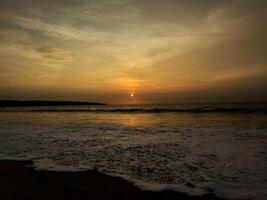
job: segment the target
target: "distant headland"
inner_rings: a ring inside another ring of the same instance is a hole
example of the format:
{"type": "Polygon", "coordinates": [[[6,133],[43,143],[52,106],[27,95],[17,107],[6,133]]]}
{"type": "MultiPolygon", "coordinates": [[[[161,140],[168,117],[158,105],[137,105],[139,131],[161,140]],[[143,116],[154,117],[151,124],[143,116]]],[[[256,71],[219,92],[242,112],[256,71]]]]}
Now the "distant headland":
{"type": "Polygon", "coordinates": [[[22,107],[41,106],[73,106],[92,105],[108,105],[104,103],[91,102],[87,102],[71,101],[58,101],[40,100],[0,100],[0,107],[22,107]]]}

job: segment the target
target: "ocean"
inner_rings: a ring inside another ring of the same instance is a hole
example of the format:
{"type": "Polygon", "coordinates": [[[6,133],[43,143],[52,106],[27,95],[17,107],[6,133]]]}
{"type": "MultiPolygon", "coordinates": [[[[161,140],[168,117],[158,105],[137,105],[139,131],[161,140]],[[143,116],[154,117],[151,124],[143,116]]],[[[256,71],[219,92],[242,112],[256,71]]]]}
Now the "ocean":
{"type": "Polygon", "coordinates": [[[158,191],[168,189],[183,192],[192,195],[202,195],[206,193],[214,193],[218,196],[232,199],[236,198],[245,199],[266,199],[267,192],[267,104],[258,103],[256,104],[188,104],[166,105],[127,105],[65,106],[0,108],[0,159],[25,160],[33,160],[35,168],[40,170],[67,171],[82,171],[94,169],[108,175],[121,177],[126,180],[132,182],[141,189],[158,191]]]}

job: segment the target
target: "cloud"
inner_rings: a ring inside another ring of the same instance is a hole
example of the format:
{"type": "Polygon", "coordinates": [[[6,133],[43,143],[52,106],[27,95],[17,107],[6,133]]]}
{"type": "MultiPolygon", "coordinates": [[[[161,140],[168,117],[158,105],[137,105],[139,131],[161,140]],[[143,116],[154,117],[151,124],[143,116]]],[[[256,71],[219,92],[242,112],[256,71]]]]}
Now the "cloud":
{"type": "Polygon", "coordinates": [[[124,1],[112,0],[114,1],[63,1],[57,2],[48,0],[40,1],[39,0],[35,1],[7,1],[3,0],[0,5],[2,5],[0,17],[19,26],[24,29],[38,31],[46,36],[53,37],[63,40],[94,41],[103,40],[110,35],[110,31],[112,32],[116,27],[119,28],[122,23],[126,23],[128,19],[134,15],[135,10],[124,1]]]}
{"type": "Polygon", "coordinates": [[[66,51],[62,49],[50,47],[44,46],[38,46],[40,47],[35,47],[34,50],[39,53],[44,57],[50,59],[58,61],[68,61],[72,58],[69,52],[66,51]]]}
{"type": "MultiPolygon", "coordinates": [[[[168,44],[167,49],[172,50],[174,53],[153,62],[147,70],[152,73],[154,78],[172,80],[172,82],[178,85],[185,81],[192,85],[192,83],[205,82],[222,74],[233,74],[247,72],[253,73],[259,69],[266,70],[267,57],[266,55],[267,49],[265,44],[267,32],[266,27],[263,23],[263,19],[267,17],[263,7],[262,3],[252,3],[252,1],[229,1],[228,3],[219,9],[210,11],[209,14],[201,24],[206,26],[203,28],[207,28],[206,35],[199,35],[194,32],[195,38],[193,45],[185,51],[180,53],[175,53],[174,48],[168,44]],[[209,35],[210,30],[218,33],[218,34],[209,35]],[[252,8],[251,12],[246,12],[249,7],[252,8]]],[[[153,52],[158,52],[157,48],[151,51],[153,52]]],[[[158,54],[162,55],[165,53],[160,53],[158,54]]],[[[187,44],[186,47],[191,46],[187,44]]]]}

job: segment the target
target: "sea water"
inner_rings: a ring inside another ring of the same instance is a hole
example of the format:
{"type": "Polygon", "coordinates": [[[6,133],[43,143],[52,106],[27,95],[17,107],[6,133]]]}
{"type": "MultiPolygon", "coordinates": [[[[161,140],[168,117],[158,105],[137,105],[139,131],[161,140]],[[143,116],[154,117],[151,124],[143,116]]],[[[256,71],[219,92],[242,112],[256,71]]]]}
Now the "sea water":
{"type": "Polygon", "coordinates": [[[94,106],[75,106],[8,108],[0,108],[0,159],[33,160],[36,168],[41,170],[70,171],[82,171],[92,169],[96,169],[105,174],[121,177],[132,182],[140,188],[148,190],[160,190],[169,189],[187,193],[191,195],[200,195],[211,192],[221,197],[247,199],[265,199],[267,194],[267,104],[180,104],[178,105],[94,106]]]}

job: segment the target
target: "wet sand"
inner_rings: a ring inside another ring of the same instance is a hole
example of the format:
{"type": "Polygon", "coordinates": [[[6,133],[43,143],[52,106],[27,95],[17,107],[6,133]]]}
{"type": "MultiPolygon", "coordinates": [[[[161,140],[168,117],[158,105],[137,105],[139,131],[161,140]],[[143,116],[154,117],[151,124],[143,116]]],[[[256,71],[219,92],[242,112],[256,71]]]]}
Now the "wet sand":
{"type": "Polygon", "coordinates": [[[30,161],[14,161],[4,160],[0,162],[0,199],[3,200],[46,200],[51,199],[55,200],[62,199],[73,199],[77,200],[84,199],[91,199],[98,200],[96,199],[137,200],[142,200],[144,199],[149,200],[153,199],[158,200],[163,199],[170,200],[174,199],[189,200],[218,200],[219,198],[211,194],[200,197],[194,196],[189,196],[185,194],[168,190],[159,192],[145,191],[141,190],[132,184],[120,178],[107,176],[93,170],[85,172],[62,172],[38,171],[31,167],[33,163],[30,161]]]}

